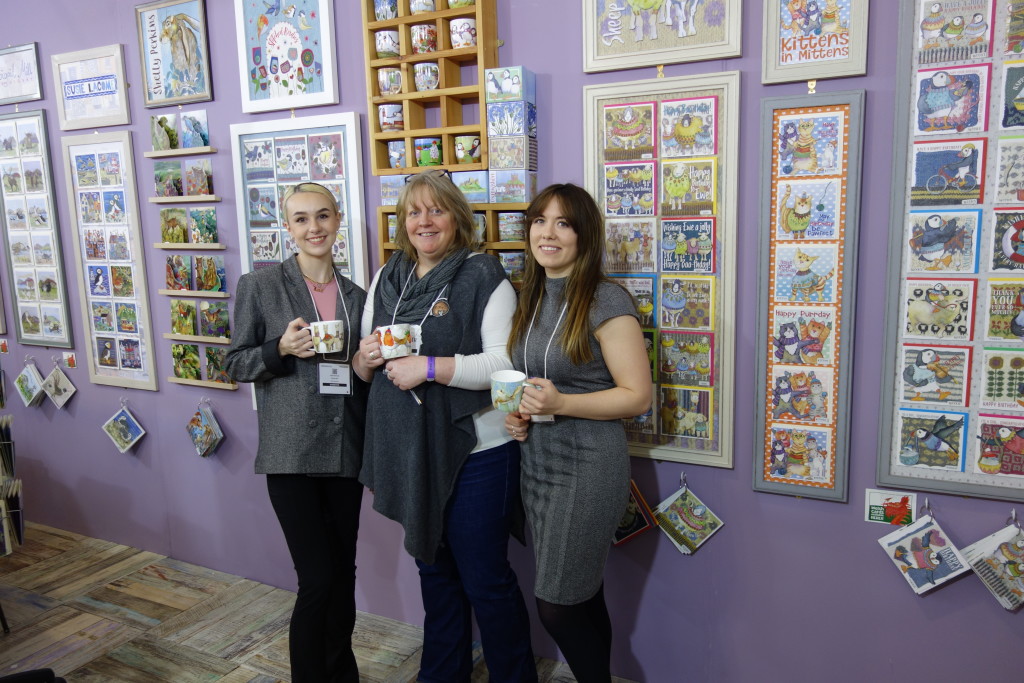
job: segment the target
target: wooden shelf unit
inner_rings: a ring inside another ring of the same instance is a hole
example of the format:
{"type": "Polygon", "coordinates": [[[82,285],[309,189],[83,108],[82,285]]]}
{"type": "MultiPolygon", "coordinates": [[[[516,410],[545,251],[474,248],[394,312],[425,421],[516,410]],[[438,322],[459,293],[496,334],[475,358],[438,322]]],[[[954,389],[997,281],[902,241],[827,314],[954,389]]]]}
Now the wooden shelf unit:
{"type": "Polygon", "coordinates": [[[414,138],[441,137],[444,165],[429,167],[463,171],[488,170],[485,104],[485,69],[497,67],[497,40],[495,0],[477,0],[475,5],[449,10],[447,0],[436,0],[437,11],[410,15],[409,0],[398,0],[398,18],[376,22],[373,0],[361,0],[362,4],[369,107],[370,149],[371,168],[374,175],[394,175],[416,172],[414,138]],[[451,49],[450,21],[463,17],[476,19],[477,43],[476,47],[451,49]],[[413,54],[410,26],[433,23],[437,31],[437,52],[413,54]],[[455,159],[455,136],[478,136],[481,141],[481,163],[459,165],[455,159]],[[414,78],[414,64],[437,61],[440,86],[435,90],[416,91],[414,78]],[[382,104],[402,104],[405,130],[383,132],[380,127],[377,107],[382,104]],[[380,30],[398,30],[400,56],[393,58],[377,58],[374,34],[380,30]],[[383,67],[398,67],[402,74],[402,91],[394,95],[381,95],[376,72],[383,67]],[[407,167],[391,169],[387,145],[392,140],[405,140],[407,167]],[[474,64],[476,69],[476,84],[462,84],[462,68],[474,64]],[[469,121],[466,109],[476,109],[477,121],[469,121]],[[427,126],[428,115],[438,119],[437,125],[427,126]]]}
{"type": "MultiPolygon", "coordinates": [[[[487,253],[495,254],[505,251],[525,251],[527,244],[523,241],[499,241],[497,214],[501,212],[525,212],[529,205],[528,203],[478,203],[470,205],[475,213],[486,213],[486,230],[482,249],[487,253]]],[[[397,246],[388,239],[388,216],[397,214],[397,206],[378,206],[377,211],[378,239],[378,261],[383,264],[397,246]]]]}

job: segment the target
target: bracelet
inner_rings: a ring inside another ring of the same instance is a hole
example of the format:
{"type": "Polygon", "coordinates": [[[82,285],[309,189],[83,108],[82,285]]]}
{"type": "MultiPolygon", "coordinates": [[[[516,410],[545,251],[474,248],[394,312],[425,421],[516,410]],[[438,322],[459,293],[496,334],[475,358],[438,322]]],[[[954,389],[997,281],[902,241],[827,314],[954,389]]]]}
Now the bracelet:
{"type": "Polygon", "coordinates": [[[427,358],[427,371],[426,378],[428,382],[435,382],[435,357],[429,356],[427,358]]]}

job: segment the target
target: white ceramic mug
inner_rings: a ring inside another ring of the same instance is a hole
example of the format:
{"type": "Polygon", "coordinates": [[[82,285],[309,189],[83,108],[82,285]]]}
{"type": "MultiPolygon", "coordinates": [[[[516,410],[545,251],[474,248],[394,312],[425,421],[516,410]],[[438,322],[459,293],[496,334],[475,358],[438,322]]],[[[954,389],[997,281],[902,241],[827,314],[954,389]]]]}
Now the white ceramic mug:
{"type": "Polygon", "coordinates": [[[377,73],[379,89],[381,95],[392,95],[399,94],[402,89],[402,74],[400,68],[392,67],[386,67],[378,69],[377,73]]]}
{"type": "Polygon", "coordinates": [[[400,131],[404,129],[404,116],[402,104],[386,104],[378,105],[378,109],[380,128],[382,132],[395,131],[400,131]]]}
{"type": "Polygon", "coordinates": [[[334,353],[343,351],[345,342],[345,335],[343,321],[339,320],[328,320],[324,321],[313,321],[309,326],[314,345],[314,350],[318,353],[334,353]]]}
{"type": "Polygon", "coordinates": [[[401,323],[376,327],[374,331],[378,338],[380,345],[381,355],[385,360],[413,355],[417,355],[420,347],[421,339],[421,330],[420,325],[401,323]]]}
{"type": "Polygon", "coordinates": [[[415,14],[427,12],[433,12],[436,8],[436,4],[435,0],[410,0],[410,13],[415,14]]]}
{"type": "Polygon", "coordinates": [[[453,19],[450,23],[450,31],[451,47],[454,49],[473,47],[477,45],[476,32],[476,23],[474,18],[459,18],[453,19]]]}
{"type": "Polygon", "coordinates": [[[396,30],[379,30],[374,33],[376,53],[379,59],[399,57],[399,32],[396,30]]]}
{"type": "Polygon", "coordinates": [[[435,25],[431,24],[417,24],[410,27],[410,34],[412,45],[412,53],[419,54],[434,52],[437,50],[437,30],[435,25]]]}
{"type": "Polygon", "coordinates": [[[497,370],[490,375],[492,404],[495,409],[504,413],[513,413],[519,411],[527,375],[519,371],[513,370],[497,370]]]}
{"type": "Polygon", "coordinates": [[[414,64],[414,80],[417,91],[421,91],[437,89],[439,84],[439,68],[437,63],[433,62],[423,62],[414,64]]]}

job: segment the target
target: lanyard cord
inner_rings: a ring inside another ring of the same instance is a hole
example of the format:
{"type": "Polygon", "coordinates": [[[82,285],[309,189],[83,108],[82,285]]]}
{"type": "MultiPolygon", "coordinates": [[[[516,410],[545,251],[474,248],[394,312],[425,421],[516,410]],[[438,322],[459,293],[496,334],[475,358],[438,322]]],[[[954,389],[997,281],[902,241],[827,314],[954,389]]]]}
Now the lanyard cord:
{"type": "MultiPolygon", "coordinates": [[[[558,328],[566,313],[568,302],[566,301],[563,306],[554,327],[544,352],[544,379],[547,379],[547,364],[550,347],[557,333],[558,328]]],[[[540,305],[538,305],[534,310],[530,323],[525,336],[523,353],[524,367],[524,372],[529,379],[530,375],[528,369],[527,350],[529,339],[540,305]]]]}
{"type": "MultiPolygon", "coordinates": [[[[342,322],[343,331],[345,331],[346,341],[349,341],[351,325],[349,323],[349,313],[346,302],[341,289],[339,281],[339,276],[335,272],[335,281],[338,291],[338,296],[342,304],[344,315],[342,322]]],[[[321,320],[319,311],[317,308],[315,300],[307,287],[307,291],[313,304],[313,308],[318,322],[321,320]]],[[[349,362],[350,354],[350,346],[346,343],[345,356],[340,360],[344,363],[349,362]]]]}
{"type": "MultiPolygon", "coordinates": [[[[404,284],[392,315],[392,320],[391,324],[394,325],[397,316],[397,312],[401,305],[405,292],[415,270],[413,268],[410,272],[404,284]]],[[[444,299],[444,295],[451,283],[445,285],[430,306],[429,306],[419,325],[422,327],[431,312],[438,301],[444,299]]]]}

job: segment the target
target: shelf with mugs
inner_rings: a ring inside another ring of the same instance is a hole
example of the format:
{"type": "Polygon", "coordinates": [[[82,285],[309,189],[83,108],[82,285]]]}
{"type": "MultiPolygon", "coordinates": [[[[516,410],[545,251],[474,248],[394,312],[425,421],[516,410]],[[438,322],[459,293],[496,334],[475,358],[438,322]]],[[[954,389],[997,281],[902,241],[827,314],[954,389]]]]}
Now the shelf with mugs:
{"type": "Polygon", "coordinates": [[[213,154],[217,152],[217,148],[210,146],[201,146],[199,147],[191,147],[160,150],[152,150],[143,152],[143,156],[147,158],[160,158],[184,156],[194,156],[209,154],[213,154]]]}
{"type": "Polygon", "coordinates": [[[165,378],[168,382],[185,385],[232,391],[238,390],[238,384],[233,382],[230,383],[207,380],[195,380],[170,376],[165,378]]]}

